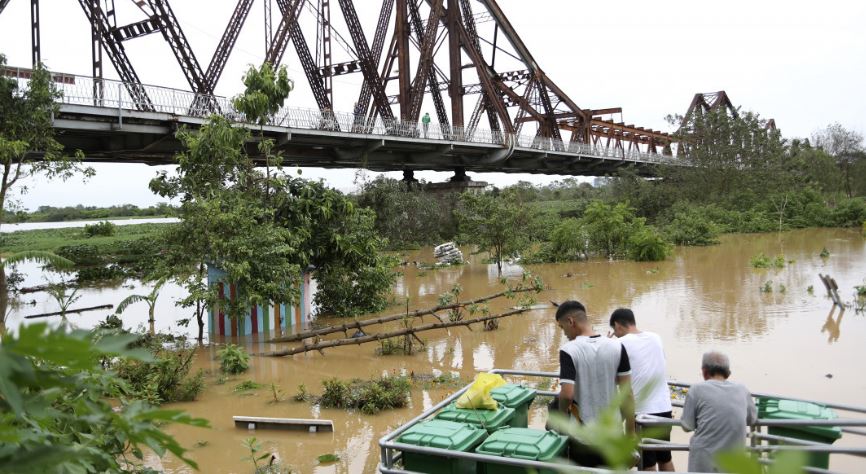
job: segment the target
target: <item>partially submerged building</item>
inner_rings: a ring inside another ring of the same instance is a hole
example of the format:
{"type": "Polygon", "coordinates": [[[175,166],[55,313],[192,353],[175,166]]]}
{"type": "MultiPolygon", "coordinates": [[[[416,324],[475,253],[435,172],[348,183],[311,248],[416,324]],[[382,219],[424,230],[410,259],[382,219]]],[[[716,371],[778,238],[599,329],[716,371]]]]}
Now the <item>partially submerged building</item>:
{"type": "MultiPolygon", "coordinates": [[[[298,302],[293,305],[270,303],[266,305],[256,305],[247,309],[241,318],[231,318],[225,309],[224,304],[208,310],[208,331],[210,336],[245,336],[257,334],[265,334],[276,335],[293,332],[309,324],[312,318],[312,297],[315,287],[309,270],[302,272],[301,281],[300,296],[298,302]]],[[[237,293],[236,285],[227,281],[225,272],[213,266],[208,266],[208,287],[217,287],[219,292],[226,301],[234,301],[237,293]]]]}

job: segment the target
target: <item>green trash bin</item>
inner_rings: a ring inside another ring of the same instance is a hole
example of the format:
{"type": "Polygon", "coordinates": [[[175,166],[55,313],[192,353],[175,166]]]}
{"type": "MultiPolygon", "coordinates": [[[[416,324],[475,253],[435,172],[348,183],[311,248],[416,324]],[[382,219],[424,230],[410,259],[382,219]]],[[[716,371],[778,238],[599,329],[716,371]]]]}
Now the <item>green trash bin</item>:
{"type": "Polygon", "coordinates": [[[514,409],[503,406],[495,410],[471,409],[463,409],[457,408],[453,402],[436,415],[435,419],[444,420],[468,424],[476,425],[486,429],[489,434],[504,427],[508,427],[515,414],[514,409]]]}
{"type": "MultiPolygon", "coordinates": [[[[476,449],[476,453],[520,459],[547,462],[551,462],[557,457],[562,457],[566,448],[567,438],[554,432],[524,428],[504,428],[493,433],[476,449]]],[[[490,474],[524,474],[530,471],[521,467],[496,464],[481,463],[479,472],[490,474]]],[[[556,474],[556,470],[541,470],[539,471],[532,471],[541,474],[556,474]]]]}
{"type": "MultiPolygon", "coordinates": [[[[482,442],[487,436],[487,432],[479,426],[443,420],[434,419],[421,422],[413,426],[398,437],[397,442],[412,445],[445,449],[464,452],[470,452],[482,442]]],[[[440,456],[408,452],[403,452],[402,459],[403,465],[406,470],[432,474],[474,474],[477,470],[477,463],[473,461],[460,459],[451,459],[440,456]]]]}
{"type": "MultiPolygon", "coordinates": [[[[758,417],[762,419],[781,420],[829,420],[837,418],[832,409],[820,404],[773,398],[760,397],[758,401],[758,417]]],[[[789,426],[785,427],[768,427],[768,434],[827,444],[832,444],[842,436],[841,428],[832,426],[789,426]]],[[[825,469],[829,469],[829,453],[814,453],[808,453],[808,466],[825,469]]]]}
{"type": "Polygon", "coordinates": [[[509,425],[516,428],[526,428],[528,425],[528,411],[529,407],[536,396],[536,390],[517,384],[507,384],[491,390],[491,396],[498,403],[515,410],[514,416],[509,425]]]}

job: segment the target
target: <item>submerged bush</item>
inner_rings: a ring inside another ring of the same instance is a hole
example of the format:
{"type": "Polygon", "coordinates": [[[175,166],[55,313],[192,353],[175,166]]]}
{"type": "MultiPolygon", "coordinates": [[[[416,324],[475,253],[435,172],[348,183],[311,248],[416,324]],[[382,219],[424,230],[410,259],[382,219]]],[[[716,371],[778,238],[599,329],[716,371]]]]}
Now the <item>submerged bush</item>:
{"type": "Polygon", "coordinates": [[[110,236],[114,235],[115,231],[116,225],[110,222],[106,221],[102,221],[95,224],[86,224],[83,231],[86,237],[103,236],[110,236]]]}
{"type": "Polygon", "coordinates": [[[127,382],[131,397],[144,400],[155,405],[180,401],[192,401],[204,390],[204,374],[200,369],[195,375],[190,375],[192,360],[195,354],[195,348],[177,348],[169,349],[162,346],[163,339],[156,337],[150,337],[143,345],[153,356],[153,360],[146,362],[138,360],[122,359],[114,362],[110,366],[120,378],[127,382]]]}
{"type": "Polygon", "coordinates": [[[763,253],[761,253],[750,259],[750,265],[754,268],[784,268],[785,264],[785,259],[783,255],[779,255],[772,259],[763,253]]]}
{"type": "Polygon", "coordinates": [[[671,244],[667,241],[656,231],[650,227],[642,227],[629,238],[628,245],[628,254],[631,259],[638,261],[660,261],[666,259],[671,251],[671,244]]]}
{"type": "Polygon", "coordinates": [[[237,374],[245,372],[249,367],[249,356],[245,349],[235,344],[228,344],[225,348],[218,351],[217,354],[220,360],[221,370],[226,373],[233,374],[237,374]]]}
{"type": "Polygon", "coordinates": [[[672,220],[665,228],[667,236],[675,245],[698,246],[711,245],[718,244],[719,227],[707,217],[707,216],[701,209],[693,207],[688,207],[675,212],[672,220]]]}
{"type": "Polygon", "coordinates": [[[587,247],[587,236],[581,225],[580,220],[573,218],[566,218],[554,227],[550,234],[549,245],[547,253],[552,261],[565,261],[578,259],[586,253],[587,247]]]}
{"type": "Polygon", "coordinates": [[[359,409],[365,414],[375,414],[383,410],[406,407],[411,383],[406,377],[398,376],[391,377],[387,376],[365,381],[357,378],[347,382],[334,378],[323,381],[324,393],[318,402],[325,408],[348,408],[359,409]]]}

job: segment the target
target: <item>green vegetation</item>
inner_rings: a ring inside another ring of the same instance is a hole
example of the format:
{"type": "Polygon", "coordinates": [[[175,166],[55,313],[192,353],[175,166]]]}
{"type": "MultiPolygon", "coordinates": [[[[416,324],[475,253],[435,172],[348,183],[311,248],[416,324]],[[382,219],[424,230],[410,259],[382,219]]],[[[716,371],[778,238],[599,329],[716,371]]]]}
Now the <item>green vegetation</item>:
{"type": "Polygon", "coordinates": [[[244,440],[241,444],[248,450],[248,455],[240,459],[243,461],[248,461],[252,464],[253,470],[253,474],[288,474],[290,471],[286,468],[282,467],[275,456],[268,452],[262,453],[262,447],[255,437],[251,437],[244,440]]]}
{"type": "Polygon", "coordinates": [[[101,236],[108,237],[113,236],[115,232],[116,225],[110,222],[106,221],[102,221],[95,224],[85,224],[83,234],[89,238],[97,236],[101,236]]]}
{"type": "Polygon", "coordinates": [[[496,263],[499,274],[501,275],[503,261],[517,256],[528,247],[529,239],[525,232],[530,219],[528,209],[522,205],[515,193],[505,193],[489,192],[477,194],[468,192],[461,196],[459,206],[454,212],[457,216],[461,235],[461,241],[477,244],[480,250],[488,253],[492,261],[496,263]]]}
{"type": "Polygon", "coordinates": [[[773,292],[772,281],[766,281],[761,288],[761,292],[764,293],[771,293],[773,292]]]}
{"type": "Polygon", "coordinates": [[[830,254],[829,250],[825,247],[823,247],[819,255],[820,258],[824,259],[829,258],[830,254]]]}
{"type": "Polygon", "coordinates": [[[175,209],[167,203],[160,203],[154,206],[140,208],[131,204],[115,205],[106,207],[86,206],[81,205],[61,207],[45,206],[39,206],[36,211],[26,212],[20,210],[16,212],[6,211],[4,222],[14,223],[29,222],[58,222],[88,220],[96,220],[126,218],[146,218],[169,217],[174,215],[175,209]]]}
{"type": "Polygon", "coordinates": [[[64,327],[51,329],[45,324],[21,325],[17,335],[6,335],[0,349],[0,371],[3,381],[0,385],[0,430],[3,434],[4,449],[0,451],[0,472],[14,472],[24,474],[52,472],[124,472],[141,470],[145,448],[161,456],[168,451],[190,466],[197,467],[185,454],[186,450],[171,436],[162,431],[163,424],[176,423],[207,427],[207,420],[193,418],[181,411],[155,409],[146,402],[128,399],[128,384],[112,372],[102,368],[99,362],[113,359],[147,361],[152,359],[147,351],[127,349],[138,337],[128,334],[101,334],[97,337],[87,331],[69,331],[64,327]]]}
{"type": "Polygon", "coordinates": [[[263,385],[258,383],[251,380],[246,380],[234,386],[234,392],[245,392],[262,388],[263,385]]]}
{"type": "Polygon", "coordinates": [[[123,313],[127,307],[138,302],[145,302],[148,306],[148,320],[151,333],[154,333],[155,313],[156,302],[162,287],[166,282],[164,278],[155,283],[150,293],[146,295],[130,295],[123,299],[118,305],[114,314],[119,315],[123,313]]]}
{"type": "Polygon", "coordinates": [[[204,390],[204,373],[200,370],[194,374],[190,374],[192,361],[195,355],[195,348],[188,346],[185,338],[162,333],[136,334],[123,329],[121,319],[116,315],[109,315],[104,321],[100,322],[93,331],[94,336],[98,338],[116,335],[133,336],[130,346],[146,352],[150,356],[144,360],[130,359],[113,359],[107,358],[101,361],[104,368],[113,370],[119,378],[126,382],[128,396],[146,401],[152,405],[181,401],[192,401],[204,390]]]}
{"type": "Polygon", "coordinates": [[[379,176],[374,180],[362,183],[359,191],[355,198],[359,206],[372,210],[375,214],[375,229],[378,234],[388,239],[389,248],[400,249],[415,248],[422,245],[429,245],[441,243],[444,235],[454,235],[455,224],[450,214],[443,211],[441,199],[425,191],[425,183],[413,183],[411,186],[404,182],[379,176]]]}
{"type": "Polygon", "coordinates": [[[115,227],[114,235],[88,237],[81,228],[68,228],[19,231],[0,236],[0,253],[11,254],[27,251],[43,251],[52,252],[73,262],[78,278],[82,282],[130,277],[140,278],[153,270],[159,250],[159,240],[162,232],[173,224],[138,224],[115,227]]]}
{"type": "Polygon", "coordinates": [[[754,268],[758,269],[765,268],[774,268],[779,269],[784,268],[786,262],[785,257],[781,255],[777,255],[775,258],[771,258],[764,254],[760,253],[750,259],[750,265],[754,268]]]}
{"type": "Polygon", "coordinates": [[[245,372],[249,367],[249,355],[244,348],[234,344],[228,344],[226,347],[218,351],[217,354],[220,360],[220,366],[222,371],[229,374],[237,374],[245,372]]]}
{"type": "Polygon", "coordinates": [[[324,393],[318,400],[322,407],[329,408],[360,409],[362,413],[370,415],[375,414],[383,410],[406,407],[411,382],[406,377],[398,376],[386,376],[365,381],[360,379],[354,379],[348,382],[333,378],[322,381],[324,393]]]}

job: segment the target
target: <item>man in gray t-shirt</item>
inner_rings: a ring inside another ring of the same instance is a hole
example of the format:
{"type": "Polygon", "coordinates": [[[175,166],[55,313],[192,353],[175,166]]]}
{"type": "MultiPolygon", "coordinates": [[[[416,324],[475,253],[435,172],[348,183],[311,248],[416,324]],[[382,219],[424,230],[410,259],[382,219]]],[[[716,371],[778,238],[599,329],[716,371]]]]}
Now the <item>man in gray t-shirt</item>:
{"type": "MultiPolygon", "coordinates": [[[[559,410],[566,414],[573,414],[582,423],[594,421],[602,411],[612,403],[619,390],[628,390],[625,401],[620,408],[621,415],[625,420],[626,431],[630,434],[634,434],[634,423],[633,398],[630,387],[630,377],[631,369],[626,351],[618,341],[602,336],[594,331],[586,313],[585,307],[577,301],[567,301],[559,305],[556,315],[557,323],[569,340],[560,350],[560,381],[561,389],[558,401],[559,410]],[[577,414],[572,409],[575,405],[577,409],[577,414]]],[[[596,466],[601,464],[602,460],[592,447],[585,448],[573,444],[569,449],[569,457],[582,466],[596,466]]]]}
{"type": "Polygon", "coordinates": [[[689,390],[684,405],[681,423],[685,431],[695,431],[690,442],[688,469],[691,472],[719,472],[714,458],[718,453],[744,447],[747,427],[753,425],[757,419],[756,408],[750,393],[745,387],[727,380],[730,375],[730,364],[727,356],[718,352],[709,352],[704,354],[702,362],[702,372],[705,382],[693,385],[689,390]]]}

